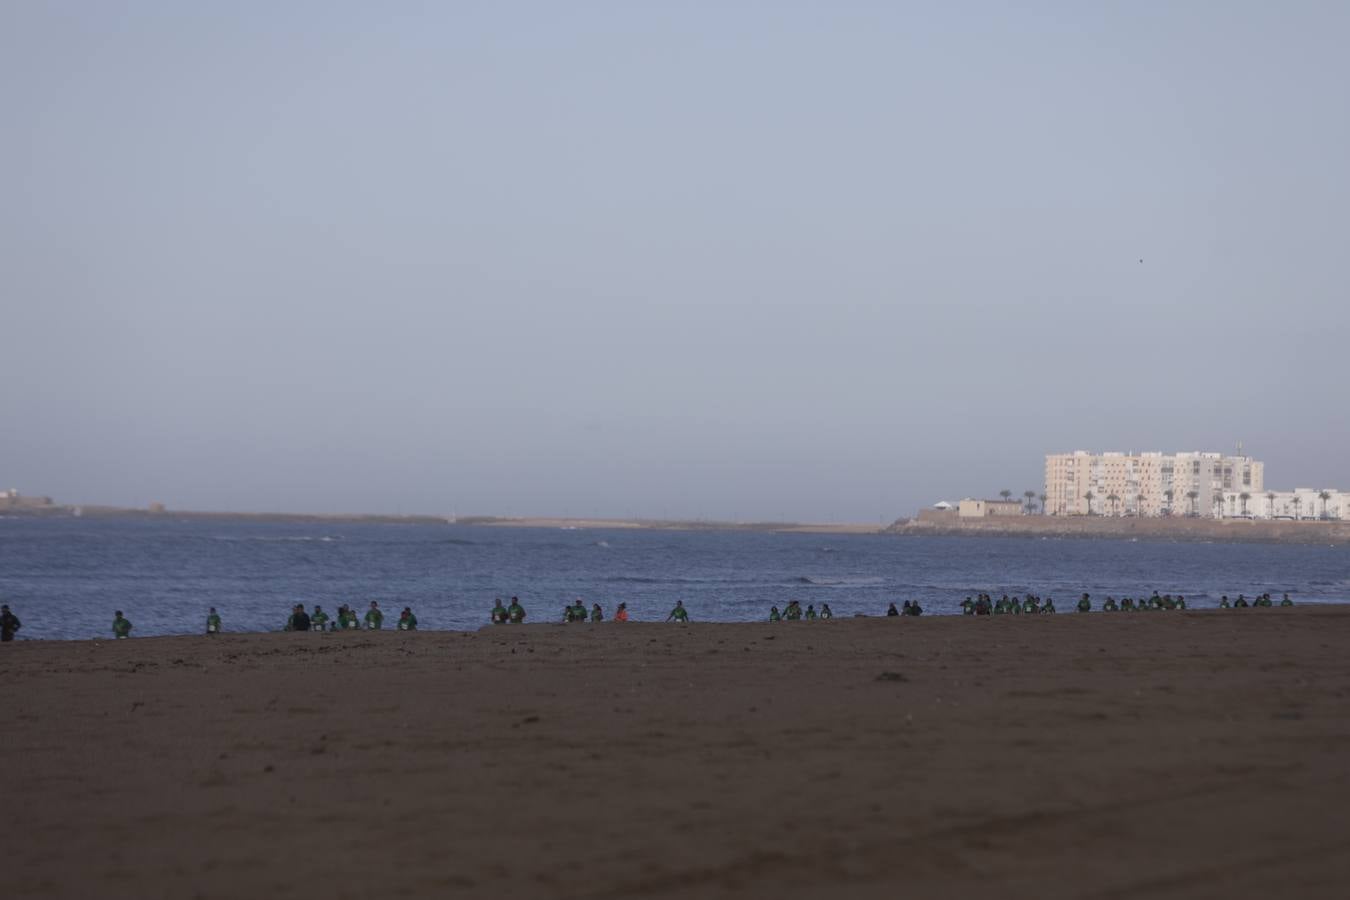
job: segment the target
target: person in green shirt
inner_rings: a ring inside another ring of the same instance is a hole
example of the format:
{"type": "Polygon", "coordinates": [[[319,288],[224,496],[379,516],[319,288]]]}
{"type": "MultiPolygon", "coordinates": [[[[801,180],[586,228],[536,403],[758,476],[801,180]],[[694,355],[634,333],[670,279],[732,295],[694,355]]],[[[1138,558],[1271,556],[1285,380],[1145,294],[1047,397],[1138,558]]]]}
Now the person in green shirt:
{"type": "Polygon", "coordinates": [[[310,616],[311,630],[318,632],[326,631],[329,620],[328,614],[322,609],[321,605],[316,604],[310,616]]]}
{"type": "Polygon", "coordinates": [[[975,605],[973,601],[970,597],[966,597],[960,604],[964,615],[973,615],[975,610],[975,605]]]}
{"type": "Polygon", "coordinates": [[[802,611],[798,600],[790,600],[784,612],[784,619],[788,621],[796,621],[801,619],[802,611]]]}
{"type": "Polygon", "coordinates": [[[490,614],[490,619],[492,624],[505,624],[508,620],[508,615],[506,607],[504,606],[500,597],[494,599],[496,600],[490,614]]]}
{"type": "Polygon", "coordinates": [[[768,622],[777,622],[781,621],[782,617],[777,606],[776,605],[771,607],[768,618],[768,622]]]}
{"type": "Polygon", "coordinates": [[[525,610],[519,601],[518,597],[513,596],[510,604],[507,609],[508,621],[511,624],[519,624],[523,623],[527,615],[525,610]]]}
{"type": "Polygon", "coordinates": [[[581,599],[577,598],[572,608],[572,613],[573,621],[584,623],[587,619],[587,612],[581,599]]]}
{"type": "Polygon", "coordinates": [[[1175,602],[1176,604],[1175,608],[1179,610],[1183,610],[1187,609],[1186,601],[1183,595],[1178,595],[1175,602]]]}
{"type": "Polygon", "coordinates": [[[904,611],[904,614],[910,616],[918,616],[922,615],[923,611],[918,601],[907,601],[907,610],[904,611]]]}
{"type": "Polygon", "coordinates": [[[808,620],[814,620],[818,618],[818,615],[813,604],[809,604],[804,614],[804,618],[808,620]]]}
{"type": "Polygon", "coordinates": [[[125,618],[121,610],[117,610],[112,625],[112,629],[115,639],[123,639],[128,638],[133,627],[131,622],[125,618]]]}
{"type": "Polygon", "coordinates": [[[590,614],[590,621],[594,623],[602,622],[604,618],[603,610],[599,604],[595,603],[592,607],[590,614]]]}
{"type": "Polygon", "coordinates": [[[1039,607],[1034,597],[1028,595],[1023,602],[1021,611],[1026,614],[1033,614],[1039,612],[1039,607]]]}
{"type": "Polygon", "coordinates": [[[370,606],[364,617],[365,625],[368,630],[379,630],[382,628],[383,614],[379,608],[377,601],[371,601],[370,606]]]}
{"type": "Polygon", "coordinates": [[[1111,597],[1109,595],[1103,606],[1103,611],[1114,612],[1119,611],[1119,607],[1116,601],[1111,597]]]}
{"type": "Polygon", "coordinates": [[[1223,609],[1227,609],[1231,608],[1231,604],[1227,595],[1223,595],[1220,602],[1219,607],[1223,609]]]}
{"type": "Polygon", "coordinates": [[[1041,608],[1041,614],[1056,614],[1057,610],[1051,597],[1047,597],[1041,608]]]}
{"type": "Polygon", "coordinates": [[[1294,604],[1287,593],[1284,593],[1282,599],[1280,602],[1279,606],[1284,607],[1292,607],[1294,604]]]}
{"type": "Polygon", "coordinates": [[[677,600],[676,604],[668,616],[666,622],[674,621],[682,623],[689,621],[689,616],[686,609],[683,606],[682,600],[677,600]]]}
{"type": "Polygon", "coordinates": [[[1091,611],[1092,606],[1089,593],[1084,593],[1078,602],[1077,607],[1077,611],[1081,613],[1086,613],[1091,611]]]}
{"type": "Polygon", "coordinates": [[[405,607],[401,614],[397,624],[397,630],[408,631],[416,630],[418,622],[410,607],[405,607]]]}
{"type": "Polygon", "coordinates": [[[1247,608],[1249,604],[1244,595],[1241,594],[1233,604],[1234,608],[1247,608]]]}
{"type": "Polygon", "coordinates": [[[214,607],[210,607],[208,611],[208,615],[206,619],[206,634],[211,635],[219,633],[221,629],[221,618],[214,607]]]}
{"type": "Polygon", "coordinates": [[[1007,605],[1003,599],[995,602],[993,613],[996,615],[1003,615],[1008,613],[1007,605]]]}
{"type": "Polygon", "coordinates": [[[823,603],[820,612],[820,619],[832,619],[833,615],[832,611],[827,603],[823,603]]]}
{"type": "Polygon", "coordinates": [[[1273,604],[1269,594],[1265,593],[1258,597],[1254,605],[1260,607],[1271,607],[1273,604]]]}
{"type": "Polygon", "coordinates": [[[1134,611],[1134,602],[1132,598],[1126,597],[1120,603],[1120,609],[1123,611],[1134,611]]]}

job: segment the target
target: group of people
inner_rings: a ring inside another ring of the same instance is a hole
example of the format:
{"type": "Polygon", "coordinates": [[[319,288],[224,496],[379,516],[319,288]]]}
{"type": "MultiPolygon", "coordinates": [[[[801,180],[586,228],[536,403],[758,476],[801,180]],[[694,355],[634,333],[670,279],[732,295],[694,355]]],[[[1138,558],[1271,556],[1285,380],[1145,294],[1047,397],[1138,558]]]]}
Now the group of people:
{"type": "Polygon", "coordinates": [[[788,602],[781,614],[777,606],[772,606],[768,618],[769,622],[826,619],[833,619],[833,613],[828,604],[823,602],[819,613],[815,609],[814,604],[808,604],[804,612],[798,600],[793,599],[788,602]]]}
{"type": "MultiPolygon", "coordinates": [[[[330,622],[330,618],[320,605],[315,605],[312,613],[307,613],[303,604],[295,604],[284,628],[285,631],[325,631],[358,630],[363,626],[355,610],[344,604],[338,607],[336,618],[330,622]]],[[[384,615],[377,601],[372,601],[364,616],[364,627],[368,630],[382,630],[384,615]]],[[[397,631],[416,631],[418,622],[410,607],[405,607],[396,623],[397,631]]],[[[214,633],[219,630],[219,618],[212,606],[207,621],[207,634],[214,633]]]]}
{"type": "MultiPolygon", "coordinates": [[[[1055,614],[1057,610],[1051,597],[1042,598],[1029,593],[1022,599],[1005,595],[995,601],[990,594],[983,593],[967,598],[960,604],[965,615],[1038,614],[1055,614]]],[[[1160,594],[1156,590],[1150,596],[1137,599],[1126,597],[1118,601],[1112,596],[1107,597],[1101,607],[1104,612],[1167,610],[1184,610],[1188,608],[1185,597],[1181,595],[1160,594]]],[[[1268,592],[1249,603],[1241,593],[1236,602],[1231,603],[1225,594],[1218,606],[1224,609],[1275,605],[1268,592]]],[[[1077,612],[1086,614],[1094,609],[1091,594],[1083,593],[1076,606],[1077,612]]],[[[1286,592],[1278,605],[1291,608],[1294,604],[1286,592]]]]}
{"type": "MultiPolygon", "coordinates": [[[[1231,603],[1226,595],[1222,596],[1219,606],[1225,609],[1231,608],[1270,607],[1275,605],[1272,600],[1271,596],[1268,592],[1256,596],[1252,601],[1248,602],[1243,594],[1239,594],[1237,600],[1231,603]]],[[[1284,607],[1290,607],[1295,605],[1286,592],[1277,606],[1284,607]]]]}

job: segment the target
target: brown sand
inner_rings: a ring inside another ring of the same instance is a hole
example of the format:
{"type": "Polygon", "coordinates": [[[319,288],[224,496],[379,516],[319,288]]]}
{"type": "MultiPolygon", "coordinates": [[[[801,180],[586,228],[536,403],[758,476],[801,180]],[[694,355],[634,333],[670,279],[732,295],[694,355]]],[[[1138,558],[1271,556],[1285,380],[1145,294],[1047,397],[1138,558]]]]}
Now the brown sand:
{"type": "Polygon", "coordinates": [[[461,634],[254,635],[99,642],[22,642],[1,646],[4,896],[92,898],[482,897],[651,898],[756,897],[1344,897],[1350,895],[1350,608],[872,620],[782,624],[534,626],[461,634]]]}

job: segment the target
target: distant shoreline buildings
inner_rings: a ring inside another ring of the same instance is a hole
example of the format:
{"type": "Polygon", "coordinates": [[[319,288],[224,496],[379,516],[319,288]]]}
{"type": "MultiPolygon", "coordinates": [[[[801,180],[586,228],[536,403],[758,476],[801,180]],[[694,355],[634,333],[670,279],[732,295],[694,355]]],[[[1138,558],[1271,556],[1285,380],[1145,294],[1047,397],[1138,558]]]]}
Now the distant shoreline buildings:
{"type": "Polygon", "coordinates": [[[1327,489],[1297,488],[1291,491],[1266,490],[1264,463],[1248,456],[1206,452],[1161,453],[1077,452],[1045,455],[1045,481],[1041,512],[1053,516],[1093,515],[1139,517],[1187,516],[1219,519],[1228,518],[1311,520],[1350,520],[1350,493],[1327,489]]]}

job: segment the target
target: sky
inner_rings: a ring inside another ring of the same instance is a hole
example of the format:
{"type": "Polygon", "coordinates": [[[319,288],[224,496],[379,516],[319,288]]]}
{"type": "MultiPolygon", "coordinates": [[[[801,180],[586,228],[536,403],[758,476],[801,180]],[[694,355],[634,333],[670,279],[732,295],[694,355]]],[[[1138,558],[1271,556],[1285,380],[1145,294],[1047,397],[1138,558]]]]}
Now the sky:
{"type": "Polygon", "coordinates": [[[1079,450],[1245,450],[1266,462],[1267,485],[1350,487],[1348,376],[1350,176],[1350,5],[1336,2],[700,3],[10,2],[0,17],[0,486],[63,501],[221,510],[888,521],[939,500],[1042,488],[1045,453],[1079,450]]]}

